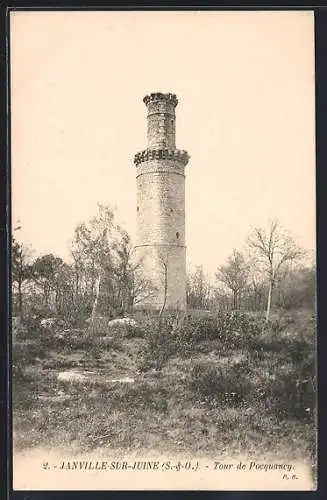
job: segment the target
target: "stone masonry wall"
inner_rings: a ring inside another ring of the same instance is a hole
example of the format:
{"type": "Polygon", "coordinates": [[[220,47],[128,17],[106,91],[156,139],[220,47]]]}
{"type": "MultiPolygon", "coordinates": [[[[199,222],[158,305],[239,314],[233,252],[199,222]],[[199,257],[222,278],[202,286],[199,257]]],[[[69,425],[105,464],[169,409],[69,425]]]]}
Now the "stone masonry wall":
{"type": "Polygon", "coordinates": [[[175,108],[177,104],[177,100],[176,97],[170,94],[162,94],[158,93],[156,94],[152,94],[145,99],[147,106],[147,131],[148,147],[149,149],[162,148],[175,149],[175,108]]]}
{"type": "Polygon", "coordinates": [[[135,257],[136,261],[141,262],[145,279],[147,283],[147,293],[142,301],[134,306],[134,309],[145,309],[149,308],[159,310],[162,306],[164,301],[165,279],[165,274],[167,271],[167,284],[166,309],[185,310],[186,306],[186,247],[176,247],[160,245],[154,245],[152,246],[143,246],[135,247],[135,257]]]}
{"type": "Polygon", "coordinates": [[[146,171],[137,175],[137,245],[152,244],[156,244],[185,245],[185,176],[181,173],[183,169],[166,163],[152,162],[147,162],[146,171]]]}
{"type": "Polygon", "coordinates": [[[137,194],[137,238],[135,250],[135,259],[140,262],[144,277],[148,284],[148,292],[141,302],[134,308],[151,308],[160,309],[164,303],[165,293],[165,281],[167,282],[166,309],[179,309],[184,310],[186,306],[186,257],[185,234],[185,177],[184,172],[188,159],[188,153],[175,149],[175,108],[177,104],[176,95],[156,93],[144,98],[148,111],[148,149],[135,155],[137,194]]]}

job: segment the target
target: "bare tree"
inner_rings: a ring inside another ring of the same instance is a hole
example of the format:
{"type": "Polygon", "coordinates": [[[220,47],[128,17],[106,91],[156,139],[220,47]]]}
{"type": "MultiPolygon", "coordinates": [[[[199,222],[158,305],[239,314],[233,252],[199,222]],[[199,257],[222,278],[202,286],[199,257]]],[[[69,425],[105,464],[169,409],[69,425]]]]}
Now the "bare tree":
{"type": "Polygon", "coordinates": [[[247,283],[249,271],[248,265],[242,253],[234,248],[232,255],[228,259],[227,264],[219,267],[216,273],[216,279],[221,282],[225,284],[233,293],[233,304],[234,310],[238,308],[240,304],[240,297],[247,283]]]}
{"type": "Polygon", "coordinates": [[[258,262],[262,264],[264,272],[268,278],[268,294],[266,310],[266,322],[268,322],[270,313],[273,289],[277,279],[284,265],[288,262],[293,262],[303,256],[303,252],[295,243],[289,235],[281,230],[278,221],[272,221],[267,232],[262,228],[255,228],[252,234],[248,239],[248,243],[251,249],[255,251],[258,257],[258,262]]]}
{"type": "Polygon", "coordinates": [[[114,210],[110,207],[105,206],[98,204],[98,215],[84,223],[78,225],[75,231],[71,249],[75,264],[76,278],[76,292],[84,286],[84,296],[88,297],[88,306],[91,311],[91,317],[93,318],[109,306],[111,310],[116,310],[118,300],[117,296],[118,283],[116,271],[120,264],[120,257],[117,250],[120,249],[125,234],[119,226],[114,221],[114,210]],[[109,299],[109,304],[103,305],[102,301],[109,299]],[[106,289],[106,294],[101,293],[106,289]]]}
{"type": "Polygon", "coordinates": [[[264,299],[266,286],[262,275],[257,268],[250,268],[249,281],[248,285],[249,291],[252,297],[252,308],[255,310],[260,309],[261,304],[264,299]]]}
{"type": "Polygon", "coordinates": [[[21,318],[23,318],[24,309],[23,298],[23,286],[31,277],[31,262],[32,252],[30,248],[22,243],[18,242],[13,236],[12,241],[12,279],[13,285],[17,286],[18,309],[18,313],[21,318]]]}
{"type": "Polygon", "coordinates": [[[159,316],[160,318],[165,309],[167,300],[168,284],[168,271],[169,255],[168,250],[164,255],[160,255],[159,258],[163,268],[163,276],[164,296],[163,303],[161,308],[159,312],[159,316]]]}
{"type": "Polygon", "coordinates": [[[187,297],[188,307],[195,309],[207,309],[210,297],[211,289],[208,278],[204,272],[202,264],[195,267],[193,273],[192,271],[188,273],[187,282],[187,297]]]}
{"type": "Polygon", "coordinates": [[[143,266],[144,256],[136,261],[134,255],[131,262],[130,274],[129,272],[130,282],[128,288],[130,295],[130,302],[133,307],[154,295],[158,290],[152,281],[144,275],[143,266]]]}

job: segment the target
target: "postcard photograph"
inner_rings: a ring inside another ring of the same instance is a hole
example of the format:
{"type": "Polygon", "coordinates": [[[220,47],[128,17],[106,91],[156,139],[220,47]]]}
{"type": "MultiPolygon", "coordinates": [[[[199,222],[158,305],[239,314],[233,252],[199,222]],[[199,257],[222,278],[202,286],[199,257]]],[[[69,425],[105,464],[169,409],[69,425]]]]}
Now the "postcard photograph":
{"type": "Polygon", "coordinates": [[[10,87],[12,288],[11,293],[12,358],[13,490],[314,490],[317,486],[317,455],[315,129],[314,15],[311,11],[107,11],[10,11],[10,87]]]}

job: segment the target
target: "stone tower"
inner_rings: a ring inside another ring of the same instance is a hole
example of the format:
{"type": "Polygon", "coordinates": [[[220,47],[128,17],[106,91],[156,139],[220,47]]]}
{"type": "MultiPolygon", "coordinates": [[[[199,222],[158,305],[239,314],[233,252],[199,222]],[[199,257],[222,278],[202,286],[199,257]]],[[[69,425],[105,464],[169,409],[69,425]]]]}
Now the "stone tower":
{"type": "Polygon", "coordinates": [[[140,265],[146,285],[146,292],[135,308],[175,310],[186,310],[186,257],[185,234],[185,168],[190,157],[186,151],[176,149],[175,142],[175,111],[178,101],[175,94],[164,94],[158,92],[145,96],[143,100],[147,108],[147,149],[136,154],[133,160],[136,166],[137,192],[137,238],[135,250],[135,256],[140,265]]]}

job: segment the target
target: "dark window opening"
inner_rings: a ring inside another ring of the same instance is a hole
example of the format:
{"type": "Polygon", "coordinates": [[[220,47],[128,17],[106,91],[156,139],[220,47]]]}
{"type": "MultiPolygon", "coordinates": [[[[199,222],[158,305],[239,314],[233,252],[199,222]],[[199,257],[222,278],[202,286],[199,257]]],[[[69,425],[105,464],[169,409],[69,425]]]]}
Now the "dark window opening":
{"type": "Polygon", "coordinates": [[[170,208],[170,212],[173,212],[173,210],[174,209],[170,208]]]}
{"type": "Polygon", "coordinates": [[[171,120],[171,124],[173,125],[174,124],[174,120],[171,120]]]}
{"type": "Polygon", "coordinates": [[[180,235],[179,232],[176,232],[176,237],[178,240],[180,235]]]}
{"type": "Polygon", "coordinates": [[[137,206],[137,212],[139,212],[139,206],[137,206]]]}

